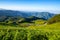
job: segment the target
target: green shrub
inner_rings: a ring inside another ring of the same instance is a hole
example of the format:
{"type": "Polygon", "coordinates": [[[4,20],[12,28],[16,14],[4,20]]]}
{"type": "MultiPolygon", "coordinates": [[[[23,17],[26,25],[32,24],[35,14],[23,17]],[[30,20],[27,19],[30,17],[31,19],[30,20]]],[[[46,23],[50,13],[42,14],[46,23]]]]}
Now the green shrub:
{"type": "Polygon", "coordinates": [[[52,32],[54,31],[50,32],[46,32],[41,30],[35,30],[23,29],[0,29],[0,40],[60,40],[60,32],[54,32],[56,31],[52,32]]]}

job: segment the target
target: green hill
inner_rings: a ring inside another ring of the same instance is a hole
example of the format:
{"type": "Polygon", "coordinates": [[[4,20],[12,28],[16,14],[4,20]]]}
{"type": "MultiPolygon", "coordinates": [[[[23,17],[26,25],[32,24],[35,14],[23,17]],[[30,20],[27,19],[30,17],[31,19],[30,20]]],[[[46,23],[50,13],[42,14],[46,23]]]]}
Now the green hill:
{"type": "Polygon", "coordinates": [[[55,22],[60,22],[60,14],[58,14],[48,20],[48,24],[57,23],[55,22]]]}

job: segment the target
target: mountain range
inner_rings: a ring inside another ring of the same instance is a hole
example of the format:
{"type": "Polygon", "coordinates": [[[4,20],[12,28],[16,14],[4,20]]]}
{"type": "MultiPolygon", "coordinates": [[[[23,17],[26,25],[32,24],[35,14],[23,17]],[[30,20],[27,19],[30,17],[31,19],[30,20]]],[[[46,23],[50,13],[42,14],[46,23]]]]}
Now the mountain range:
{"type": "Polygon", "coordinates": [[[24,18],[28,18],[32,16],[34,16],[40,18],[46,19],[46,20],[54,16],[55,14],[47,12],[28,12],[20,11],[8,10],[0,10],[0,16],[11,16],[15,17],[19,16],[24,18]]]}

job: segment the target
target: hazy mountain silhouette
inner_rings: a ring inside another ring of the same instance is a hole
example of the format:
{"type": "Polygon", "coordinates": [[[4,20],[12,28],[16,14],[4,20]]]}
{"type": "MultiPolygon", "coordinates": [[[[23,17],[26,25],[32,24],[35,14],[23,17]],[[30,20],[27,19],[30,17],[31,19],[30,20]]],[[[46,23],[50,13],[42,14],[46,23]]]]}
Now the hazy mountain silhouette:
{"type": "Polygon", "coordinates": [[[48,19],[54,16],[54,14],[47,12],[26,12],[20,11],[8,10],[0,10],[0,16],[12,16],[16,17],[19,16],[25,18],[29,18],[30,16],[34,16],[40,18],[48,19]]]}

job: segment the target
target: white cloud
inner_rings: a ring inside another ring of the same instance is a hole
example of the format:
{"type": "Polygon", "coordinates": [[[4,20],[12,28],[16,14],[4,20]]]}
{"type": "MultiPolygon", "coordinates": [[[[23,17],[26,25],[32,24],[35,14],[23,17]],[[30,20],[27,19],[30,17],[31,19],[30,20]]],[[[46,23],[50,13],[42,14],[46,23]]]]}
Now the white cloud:
{"type": "Polygon", "coordinates": [[[14,5],[8,5],[10,6],[6,5],[2,6],[1,4],[0,8],[6,9],[15,10],[28,11],[45,11],[49,12],[47,11],[52,12],[59,12],[60,10],[60,9],[52,6],[28,6],[26,5],[22,6],[24,5],[19,6],[18,4],[18,6],[14,5]]]}

